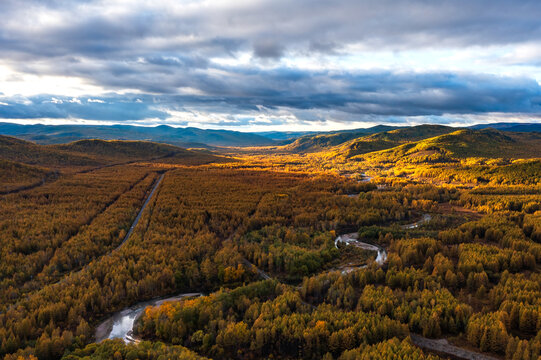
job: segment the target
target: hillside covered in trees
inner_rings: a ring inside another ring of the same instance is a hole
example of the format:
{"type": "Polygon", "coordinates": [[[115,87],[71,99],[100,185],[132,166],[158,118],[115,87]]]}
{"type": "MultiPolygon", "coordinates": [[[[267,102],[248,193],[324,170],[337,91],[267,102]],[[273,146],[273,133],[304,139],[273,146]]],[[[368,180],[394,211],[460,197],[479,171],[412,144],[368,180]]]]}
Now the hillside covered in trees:
{"type": "Polygon", "coordinates": [[[537,158],[541,152],[541,133],[526,133],[504,132],[492,129],[484,129],[482,130],[458,130],[445,135],[436,136],[412,142],[386,150],[367,155],[366,158],[382,161],[406,161],[415,162],[428,161],[432,162],[475,157],[486,158],[537,158]]]}
{"type": "Polygon", "coordinates": [[[29,359],[344,359],[430,359],[459,358],[465,353],[490,359],[537,359],[541,354],[541,141],[539,133],[506,132],[495,130],[459,130],[427,126],[388,131],[347,140],[338,144],[288,152],[282,148],[253,150],[222,149],[220,153],[192,150],[148,142],[86,140],[60,145],[39,145],[9,137],[0,137],[0,250],[0,356],[8,360],[29,359]]]}
{"type": "Polygon", "coordinates": [[[65,171],[82,170],[87,170],[108,165],[146,160],[173,158],[181,158],[184,163],[188,161],[195,164],[218,161],[217,155],[211,155],[208,151],[188,150],[170,145],[141,141],[126,141],[82,140],[67,144],[53,145],[41,145],[11,137],[0,135],[0,159],[29,165],[36,165],[65,171]]]}

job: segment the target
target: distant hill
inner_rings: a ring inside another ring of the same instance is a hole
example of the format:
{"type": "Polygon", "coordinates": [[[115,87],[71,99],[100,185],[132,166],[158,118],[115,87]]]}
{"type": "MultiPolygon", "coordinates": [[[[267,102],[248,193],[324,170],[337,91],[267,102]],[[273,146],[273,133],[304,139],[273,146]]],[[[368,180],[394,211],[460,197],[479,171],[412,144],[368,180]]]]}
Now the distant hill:
{"type": "MultiPolygon", "coordinates": [[[[319,132],[308,134],[303,134],[298,138],[286,136],[288,133],[278,133],[271,135],[265,135],[265,133],[258,133],[267,136],[273,136],[277,140],[284,138],[281,145],[286,145],[283,149],[295,152],[313,152],[320,151],[344,144],[343,150],[350,151],[350,156],[390,148],[409,141],[416,141],[431,137],[448,133],[455,131],[460,128],[426,124],[424,125],[402,127],[381,125],[375,126],[370,128],[327,132],[319,132]],[[367,136],[374,134],[372,137],[367,136]]],[[[502,131],[523,132],[541,132],[541,124],[501,123],[475,125],[469,128],[475,129],[494,128],[502,131]]],[[[288,134],[294,135],[294,131],[288,134]]]]}
{"type": "Polygon", "coordinates": [[[400,145],[454,132],[457,128],[439,125],[420,125],[418,126],[408,127],[400,129],[382,132],[348,141],[340,147],[339,152],[349,157],[370,152],[392,148],[400,145]]]}
{"type": "MultiPolygon", "coordinates": [[[[403,133],[410,141],[419,140],[426,136],[436,136],[438,133],[419,133],[424,129],[418,126],[408,127],[401,127],[380,125],[369,128],[326,132],[285,131],[276,131],[248,133],[224,130],[207,130],[190,127],[184,128],[177,128],[164,125],[153,127],[148,127],[125,125],[24,125],[8,123],[0,123],[0,134],[19,138],[41,144],[62,144],[87,139],[116,140],[145,141],[163,143],[186,148],[208,148],[228,146],[243,147],[282,145],[282,150],[293,152],[315,152],[325,150],[369,135],[403,129],[415,129],[410,133],[403,133]],[[416,139],[415,132],[419,132],[416,139]]],[[[502,131],[517,132],[541,132],[541,124],[499,123],[475,125],[471,129],[494,128],[502,131]]],[[[353,150],[356,154],[388,148],[397,145],[393,143],[400,140],[389,135],[387,144],[383,138],[359,141],[353,150]]],[[[448,127],[435,125],[426,125],[427,129],[443,129],[448,127]],[[433,126],[437,128],[427,128],[433,126]]]]}
{"type": "Polygon", "coordinates": [[[108,141],[93,139],[91,140],[81,140],[67,144],[57,145],[48,145],[47,148],[59,150],[68,153],[76,153],[85,154],[94,157],[103,161],[110,161],[114,162],[123,161],[128,161],[136,159],[149,159],[163,157],[177,153],[183,153],[188,151],[175,146],[165,144],[161,144],[143,141],[126,141],[112,140],[108,141]]]}
{"type": "Polygon", "coordinates": [[[394,127],[382,125],[379,125],[374,127],[363,129],[348,130],[326,133],[321,133],[303,136],[297,139],[284,147],[285,150],[296,152],[314,152],[324,150],[344,143],[350,140],[368,135],[391,130],[398,129],[398,127],[394,127]]]}
{"type": "Polygon", "coordinates": [[[128,140],[149,141],[169,144],[184,147],[231,146],[263,146],[275,144],[271,139],[257,134],[223,130],[207,130],[190,127],[186,128],[176,128],[164,125],[153,127],[147,127],[124,125],[114,125],[110,126],[98,125],[23,125],[7,123],[0,123],[0,134],[12,136],[42,144],[60,144],[85,139],[120,140],[128,140]]]}
{"type": "Polygon", "coordinates": [[[260,135],[273,140],[280,141],[287,141],[289,140],[298,138],[302,136],[317,134],[317,132],[313,131],[268,131],[266,132],[255,132],[254,134],[260,135]]]}
{"type": "Polygon", "coordinates": [[[541,123],[494,123],[490,124],[480,124],[469,127],[475,129],[480,129],[491,128],[503,131],[524,132],[541,132],[541,123]]]}
{"type": "Polygon", "coordinates": [[[533,132],[529,133],[511,132],[505,132],[493,129],[474,130],[470,129],[463,129],[450,133],[402,145],[389,149],[362,155],[351,156],[352,159],[367,159],[385,162],[442,162],[471,157],[500,158],[541,158],[541,134],[533,132]]]}
{"type": "Polygon", "coordinates": [[[60,151],[54,147],[40,145],[27,141],[7,136],[0,136],[0,159],[18,162],[26,164],[43,166],[48,167],[55,167],[76,166],[81,167],[85,166],[90,167],[102,165],[104,161],[101,161],[85,154],[79,153],[73,153],[65,151],[60,151]]]}
{"type": "Polygon", "coordinates": [[[204,163],[223,160],[224,159],[208,152],[186,150],[175,146],[142,141],[123,141],[115,140],[111,141],[101,140],[82,140],[67,144],[53,145],[40,145],[27,141],[0,135],[0,159],[31,165],[36,165],[53,168],[78,167],[89,168],[112,164],[135,161],[142,161],[168,158],[167,163],[183,163],[187,164],[204,163]]]}
{"type": "Polygon", "coordinates": [[[0,159],[0,194],[8,193],[8,192],[33,186],[40,183],[45,179],[55,174],[48,169],[47,169],[36,166],[28,165],[7,160],[0,159]]]}

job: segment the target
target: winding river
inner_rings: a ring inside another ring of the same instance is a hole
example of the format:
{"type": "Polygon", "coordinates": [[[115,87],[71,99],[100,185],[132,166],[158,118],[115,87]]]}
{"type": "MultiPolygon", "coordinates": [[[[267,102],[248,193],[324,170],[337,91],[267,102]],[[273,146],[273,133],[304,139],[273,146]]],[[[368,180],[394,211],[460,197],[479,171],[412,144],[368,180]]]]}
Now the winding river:
{"type": "MultiPolygon", "coordinates": [[[[354,246],[366,250],[378,252],[375,261],[375,263],[381,266],[387,261],[387,251],[382,247],[378,245],[366,243],[359,240],[359,236],[358,232],[339,235],[335,240],[335,247],[338,248],[338,244],[342,243],[348,246],[354,246]]],[[[401,226],[402,228],[407,230],[411,229],[415,229],[429,222],[433,217],[429,214],[423,214],[422,218],[419,221],[401,226]]],[[[351,263],[339,268],[343,274],[346,274],[360,268],[365,268],[369,265],[358,265],[351,263]]]]}
{"type": "Polygon", "coordinates": [[[361,182],[370,182],[372,179],[373,178],[367,175],[365,174],[367,173],[363,173],[361,174],[362,178],[358,181],[361,182]]]}
{"type": "MultiPolygon", "coordinates": [[[[172,297],[156,299],[139,303],[114,314],[99,324],[96,329],[95,334],[95,341],[99,342],[105,339],[121,338],[127,343],[139,342],[132,335],[133,326],[135,322],[147,306],[159,306],[168,301],[177,301],[189,297],[196,297],[204,295],[200,293],[184,293],[172,297]]],[[[496,358],[451,345],[444,339],[436,340],[425,338],[419,335],[411,334],[412,342],[419,347],[438,354],[444,354],[455,358],[469,360],[497,360],[496,358]]],[[[362,249],[377,252],[375,263],[381,266],[387,261],[387,251],[381,246],[360,241],[358,232],[339,235],[335,240],[335,246],[337,249],[340,242],[348,246],[355,246],[362,249]]],[[[402,229],[415,229],[430,221],[432,218],[430,214],[423,214],[422,218],[416,222],[404,225],[401,225],[402,229]]],[[[367,267],[369,265],[357,265],[352,263],[339,268],[344,275],[358,269],[367,267]]],[[[244,259],[246,264],[255,268],[263,279],[271,279],[271,277],[267,274],[253,265],[248,260],[244,259]]],[[[307,304],[314,308],[314,305],[307,304]]]]}
{"type": "Polygon", "coordinates": [[[402,225],[401,228],[404,229],[415,229],[429,222],[432,218],[433,217],[429,214],[423,214],[422,218],[418,221],[410,224],[402,225]]]}
{"type": "MultiPolygon", "coordinates": [[[[364,250],[375,251],[377,252],[377,256],[374,262],[380,266],[381,266],[386,262],[387,258],[387,251],[383,247],[376,245],[363,242],[358,239],[359,235],[358,232],[339,235],[335,240],[335,247],[338,248],[338,244],[341,243],[345,244],[347,246],[354,246],[360,248],[364,250]]],[[[355,264],[348,264],[340,268],[341,272],[344,274],[346,274],[360,268],[365,268],[369,265],[356,266],[355,264]]]]}
{"type": "MultiPolygon", "coordinates": [[[[136,341],[132,334],[134,323],[147,306],[159,306],[165,302],[170,301],[177,301],[187,297],[197,297],[203,295],[200,293],[184,293],[172,297],[156,299],[138,303],[114,314],[103,321],[96,327],[95,334],[95,341],[99,342],[106,339],[122,338],[127,344],[136,341]]],[[[385,249],[379,246],[363,242],[358,240],[358,233],[351,233],[338,236],[335,241],[335,245],[338,249],[338,243],[340,242],[367,250],[377,251],[377,255],[375,262],[380,266],[384,264],[387,259],[387,253],[385,249]]],[[[358,268],[365,268],[367,265],[361,266],[348,266],[341,269],[344,274],[353,271],[358,268]]],[[[265,280],[270,277],[263,272],[265,280]]]]}
{"type": "Polygon", "coordinates": [[[141,302],[114,314],[103,321],[96,327],[95,336],[96,343],[106,339],[122,338],[127,343],[133,342],[137,341],[132,336],[133,325],[144,309],[148,306],[159,306],[168,301],[177,301],[189,297],[197,297],[203,295],[200,293],[184,293],[172,297],[155,299],[144,302],[141,302]]]}
{"type": "MultiPolygon", "coordinates": [[[[202,296],[202,293],[184,293],[172,297],[155,299],[149,301],[141,302],[116,313],[101,322],[97,327],[95,333],[96,343],[106,339],[122,338],[127,343],[137,341],[132,336],[133,325],[144,309],[148,306],[159,306],[167,301],[177,301],[187,297],[193,297],[202,296]]],[[[387,260],[387,251],[381,246],[360,241],[358,232],[339,235],[335,240],[335,247],[338,248],[339,242],[348,246],[354,246],[364,250],[374,251],[378,253],[374,262],[381,267],[387,260]]],[[[420,220],[414,223],[403,225],[402,228],[407,229],[414,229],[431,220],[431,216],[425,213],[420,220]]],[[[369,265],[359,265],[351,263],[339,268],[343,275],[358,269],[367,267],[369,265]]],[[[256,268],[260,274],[265,279],[270,279],[270,276],[256,268]]],[[[249,261],[245,260],[249,264],[253,266],[249,261]]]]}

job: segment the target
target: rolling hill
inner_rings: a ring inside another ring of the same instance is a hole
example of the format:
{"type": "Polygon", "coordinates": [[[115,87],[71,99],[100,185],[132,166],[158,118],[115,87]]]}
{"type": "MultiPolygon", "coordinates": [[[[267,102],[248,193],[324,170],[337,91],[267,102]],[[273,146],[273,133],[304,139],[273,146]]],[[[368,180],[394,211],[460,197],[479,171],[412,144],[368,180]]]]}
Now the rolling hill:
{"type": "Polygon", "coordinates": [[[469,127],[472,129],[480,129],[491,128],[503,131],[522,132],[541,132],[541,124],[537,123],[494,123],[490,124],[480,124],[469,127]]]}
{"type": "Polygon", "coordinates": [[[457,130],[455,128],[438,125],[419,125],[400,129],[382,132],[375,134],[351,140],[339,148],[339,153],[343,154],[347,157],[351,157],[362,154],[392,148],[407,143],[418,141],[436,136],[450,133],[457,130]]]}
{"type": "Polygon", "coordinates": [[[381,125],[365,129],[348,130],[336,132],[307,135],[303,136],[284,146],[284,149],[292,152],[315,152],[327,149],[339,145],[356,138],[363,137],[368,135],[396,129],[396,127],[381,125]]]}
{"type": "Polygon", "coordinates": [[[0,135],[0,158],[6,160],[28,164],[59,168],[57,167],[75,166],[82,167],[86,166],[89,167],[102,165],[103,161],[91,157],[83,153],[73,153],[60,150],[54,147],[40,145],[27,141],[11,137],[0,135]]]}
{"type": "Polygon", "coordinates": [[[262,146],[276,144],[273,140],[257,134],[223,130],[200,129],[191,127],[183,128],[177,128],[164,125],[153,127],[148,127],[125,125],[100,126],[96,125],[23,125],[7,123],[0,123],[0,134],[12,136],[42,144],[58,144],[71,142],[84,139],[151,141],[185,147],[226,146],[262,146]]]}
{"type": "MultiPolygon", "coordinates": [[[[288,132],[282,133],[279,132],[271,136],[276,139],[282,139],[283,150],[300,153],[305,152],[315,152],[320,151],[341,145],[344,147],[339,150],[350,152],[349,156],[391,148],[412,141],[417,141],[428,138],[453,132],[459,129],[447,126],[424,124],[424,125],[400,127],[394,126],[380,125],[369,128],[328,132],[320,132],[306,134],[298,133],[299,137],[287,136],[288,132]]],[[[481,129],[493,128],[501,131],[512,132],[541,132],[541,124],[503,123],[495,123],[491,124],[483,124],[471,126],[470,129],[480,130],[481,129]]],[[[259,133],[259,134],[270,137],[267,133],[259,133]]]]}
{"type": "Polygon", "coordinates": [[[302,131],[266,131],[262,132],[257,132],[254,134],[260,135],[273,140],[286,142],[290,142],[302,136],[311,135],[315,134],[318,132],[302,131]]]}
{"type": "Polygon", "coordinates": [[[541,134],[534,132],[525,133],[515,132],[504,132],[493,129],[474,130],[468,129],[462,129],[451,133],[401,145],[393,148],[360,155],[349,156],[350,159],[362,159],[383,162],[397,162],[397,161],[418,163],[423,162],[442,162],[474,157],[489,158],[541,158],[541,134]]]}
{"type": "Polygon", "coordinates": [[[192,163],[207,163],[213,161],[221,161],[225,159],[208,152],[187,150],[171,145],[142,141],[129,141],[82,140],[67,144],[53,145],[40,145],[27,141],[0,135],[0,159],[30,165],[36,165],[58,169],[71,167],[84,168],[90,168],[119,163],[135,161],[145,161],[168,158],[167,162],[194,164],[192,163]]]}
{"type": "Polygon", "coordinates": [[[129,161],[139,159],[147,159],[158,158],[167,156],[171,156],[176,153],[189,151],[171,145],[154,143],[143,141],[126,141],[112,140],[108,141],[93,139],[91,140],[81,140],[66,144],[45,146],[48,148],[71,153],[76,153],[85,154],[106,161],[118,162],[119,161],[129,161]]]}
{"type": "Polygon", "coordinates": [[[9,192],[33,186],[42,182],[46,179],[54,176],[54,172],[48,169],[37,166],[28,165],[12,161],[0,159],[0,194],[9,193],[9,192]]]}

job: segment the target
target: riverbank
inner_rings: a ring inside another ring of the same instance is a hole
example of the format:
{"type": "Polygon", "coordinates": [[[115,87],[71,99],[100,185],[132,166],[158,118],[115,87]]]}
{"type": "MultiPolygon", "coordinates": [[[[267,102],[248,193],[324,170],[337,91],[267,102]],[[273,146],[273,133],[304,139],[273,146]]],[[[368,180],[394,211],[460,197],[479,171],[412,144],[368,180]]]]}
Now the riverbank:
{"type": "Polygon", "coordinates": [[[99,342],[106,339],[122,338],[126,343],[134,342],[135,340],[131,335],[135,321],[136,321],[146,307],[151,306],[158,307],[165,302],[172,301],[178,301],[185,298],[202,296],[202,293],[183,293],[170,297],[160,298],[138,303],[128,308],[126,308],[114,314],[103,321],[96,327],[95,334],[95,341],[99,342]]]}

